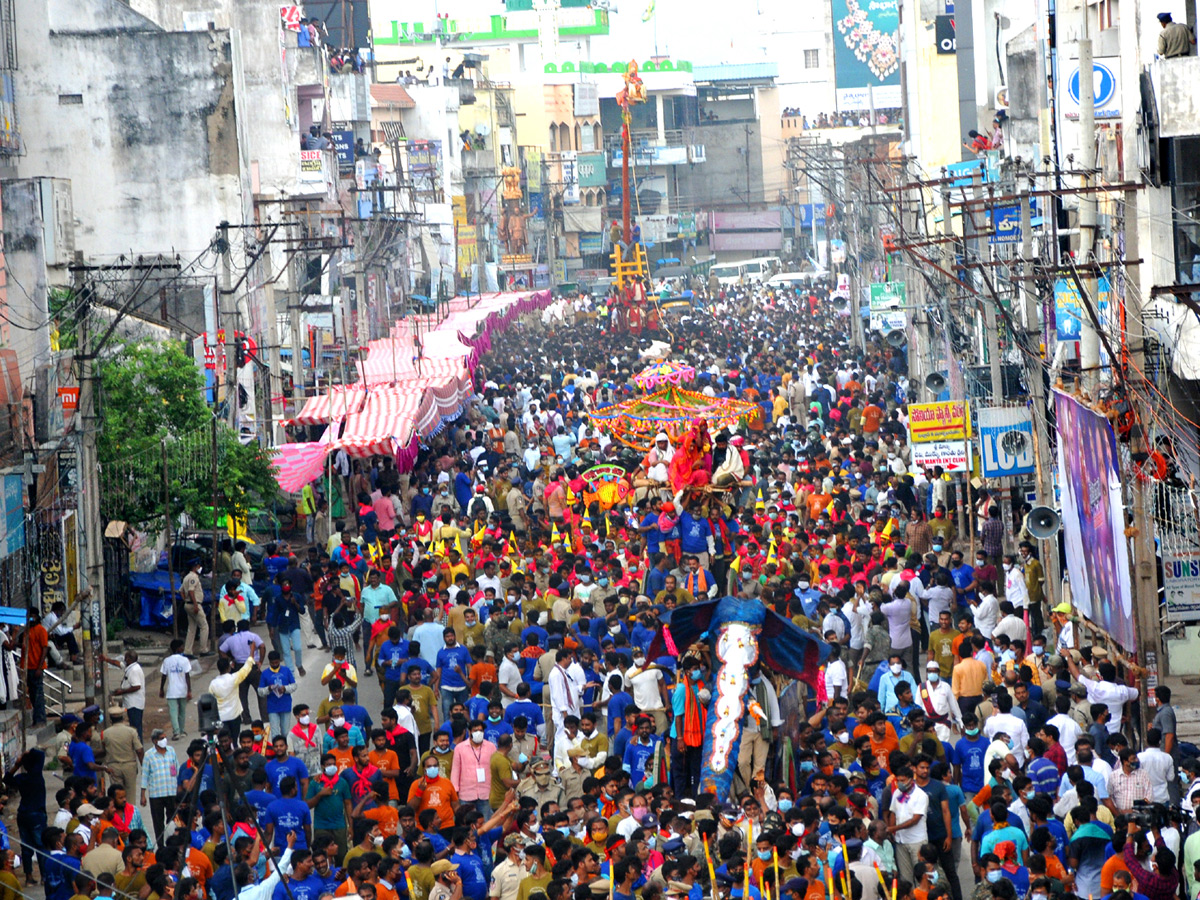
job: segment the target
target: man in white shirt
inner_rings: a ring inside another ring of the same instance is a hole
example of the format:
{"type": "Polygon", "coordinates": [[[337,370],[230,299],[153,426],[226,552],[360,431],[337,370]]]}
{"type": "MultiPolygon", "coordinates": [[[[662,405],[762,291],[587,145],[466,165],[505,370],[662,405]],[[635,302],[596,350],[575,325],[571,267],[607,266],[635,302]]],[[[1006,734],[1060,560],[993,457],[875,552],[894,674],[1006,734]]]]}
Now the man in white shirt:
{"type": "Polygon", "coordinates": [[[954,695],[950,684],[941,678],[939,662],[930,659],[926,664],[926,680],[922,682],[914,693],[914,702],[924,710],[932,722],[934,715],[947,721],[934,722],[934,729],[940,741],[946,742],[950,740],[952,728],[962,729],[962,715],[957,699],[954,695]]]}
{"type": "Polygon", "coordinates": [[[849,698],[849,689],[848,674],[846,664],[841,658],[841,645],[831,642],[830,653],[825,666],[825,684],[826,692],[830,702],[840,697],[849,698]]]}
{"type": "Polygon", "coordinates": [[[1070,696],[1064,693],[1057,696],[1055,702],[1057,714],[1049,719],[1046,724],[1054,726],[1058,731],[1058,740],[1063,749],[1069,765],[1077,764],[1075,749],[1075,742],[1083,733],[1079,725],[1068,713],[1070,706],[1070,696]]]}
{"type": "Polygon", "coordinates": [[[138,654],[132,650],[127,650],[122,661],[102,655],[102,659],[109,664],[123,668],[122,682],[119,688],[111,692],[112,697],[120,696],[127,713],[130,725],[137,731],[139,739],[142,739],[142,723],[146,699],[144,672],[138,661],[138,654]]]}
{"type": "Polygon", "coordinates": [[[1020,611],[1007,599],[1000,604],[1000,610],[1003,615],[993,630],[993,636],[1006,635],[1010,641],[1026,641],[1027,629],[1020,611]]]}
{"type": "Polygon", "coordinates": [[[1014,608],[1023,610],[1027,608],[1029,599],[1024,570],[1015,555],[1007,554],[1003,556],[1003,568],[1005,584],[1005,598],[1014,608]]]}
{"type": "Polygon", "coordinates": [[[1094,680],[1083,675],[1073,656],[1068,653],[1066,660],[1072,676],[1086,689],[1089,703],[1104,703],[1110,709],[1110,717],[1106,725],[1108,732],[1114,734],[1120,731],[1124,705],[1127,702],[1136,701],[1139,695],[1137,688],[1116,684],[1116,668],[1111,662],[1105,661],[1098,664],[1097,668],[1100,679],[1094,680]]]}
{"type": "Polygon", "coordinates": [[[662,670],[655,664],[648,665],[644,651],[639,649],[634,652],[634,665],[625,672],[625,681],[629,688],[634,703],[643,713],[651,716],[655,721],[657,735],[664,736],[668,734],[668,718],[666,710],[671,706],[666,689],[662,670]]]}
{"type": "Polygon", "coordinates": [[[231,659],[220,657],[217,664],[219,674],[210,681],[209,690],[218,703],[218,716],[223,726],[228,728],[233,733],[240,733],[241,729],[242,704],[238,692],[239,685],[250,673],[254,666],[254,655],[250,654],[239,670],[233,671],[231,659]]]}
{"type": "Polygon", "coordinates": [[[581,710],[580,701],[585,678],[580,667],[575,662],[575,648],[563,646],[557,650],[555,665],[549,676],[550,700],[553,727],[556,737],[563,729],[563,720],[568,715],[579,716],[581,710]]]}
{"type": "Polygon", "coordinates": [[[1000,609],[999,602],[993,591],[985,591],[981,588],[979,592],[977,603],[972,604],[975,625],[984,637],[991,641],[995,629],[1000,619],[1000,609]]]}
{"type": "Polygon", "coordinates": [[[915,784],[913,770],[907,766],[897,767],[895,774],[896,787],[892,794],[888,815],[889,822],[888,831],[895,843],[895,855],[897,868],[901,879],[912,884],[914,863],[918,860],[919,849],[927,840],[927,817],[929,805],[929,796],[915,784]]]}
{"type": "Polygon", "coordinates": [[[519,651],[515,645],[507,649],[498,669],[498,685],[500,689],[502,706],[506,708],[517,699],[517,688],[523,681],[519,651]]]}
{"type": "Polygon", "coordinates": [[[1162,732],[1156,728],[1149,728],[1146,735],[1147,748],[1137,755],[1141,768],[1149,778],[1152,789],[1152,800],[1157,803],[1170,803],[1169,785],[1177,776],[1176,767],[1170,755],[1161,750],[1162,732]]]}
{"type": "Polygon", "coordinates": [[[998,693],[996,702],[997,712],[987,719],[984,728],[985,735],[991,740],[997,733],[1003,733],[1009,736],[1012,742],[1011,752],[1019,764],[1024,764],[1025,754],[1029,739],[1029,734],[1024,721],[1012,714],[1013,696],[1003,689],[998,693]]]}

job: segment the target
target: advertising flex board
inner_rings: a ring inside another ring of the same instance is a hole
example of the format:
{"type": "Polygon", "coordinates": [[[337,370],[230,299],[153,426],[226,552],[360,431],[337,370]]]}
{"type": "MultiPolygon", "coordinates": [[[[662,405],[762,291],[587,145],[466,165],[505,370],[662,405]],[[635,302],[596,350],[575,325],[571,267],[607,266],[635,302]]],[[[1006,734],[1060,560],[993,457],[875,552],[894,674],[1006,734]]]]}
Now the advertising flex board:
{"type": "Polygon", "coordinates": [[[897,0],[832,0],[836,102],[839,110],[870,110],[872,98],[876,109],[901,105],[900,86],[900,64],[898,48],[899,9],[897,0]]]}

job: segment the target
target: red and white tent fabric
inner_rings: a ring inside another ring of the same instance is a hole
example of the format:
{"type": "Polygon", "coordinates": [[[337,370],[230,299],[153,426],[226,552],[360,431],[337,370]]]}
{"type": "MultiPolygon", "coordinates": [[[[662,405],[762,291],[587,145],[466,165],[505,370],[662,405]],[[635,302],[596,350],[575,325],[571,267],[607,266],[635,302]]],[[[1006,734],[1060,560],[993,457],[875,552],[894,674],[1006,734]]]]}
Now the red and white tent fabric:
{"type": "Polygon", "coordinates": [[[308,398],[300,412],[288,424],[303,425],[328,424],[341,421],[360,410],[366,398],[366,386],[361,383],[349,386],[334,385],[328,392],[308,398]]]}
{"type": "Polygon", "coordinates": [[[506,327],[514,317],[542,309],[553,300],[550,290],[518,294],[503,293],[457,297],[448,302],[449,315],[439,320],[430,315],[409,317],[394,324],[387,338],[370,342],[366,362],[357,364],[361,382],[350,386],[333,386],[328,392],[310,398],[290,424],[309,425],[345,422],[340,438],[334,439],[329,429],[320,442],[287,444],[277,448],[274,463],[281,488],[291,493],[320,476],[330,450],[343,449],[351,456],[393,455],[401,471],[411,469],[421,444],[459,415],[473,391],[472,376],[479,357],[491,347],[491,334],[506,327]]]}
{"type": "Polygon", "coordinates": [[[439,336],[431,345],[439,352],[431,352],[427,346],[423,355],[417,359],[412,345],[401,338],[373,341],[369,344],[367,362],[357,364],[361,378],[369,386],[399,384],[420,377],[457,377],[461,375],[469,380],[474,369],[477,352],[458,343],[457,336],[433,332],[422,336],[422,340],[439,336]]]}
{"type": "Polygon", "coordinates": [[[347,419],[341,437],[333,443],[335,449],[344,449],[350,457],[364,458],[376,455],[387,455],[399,458],[410,450],[415,455],[419,437],[416,423],[430,420],[435,415],[432,393],[421,389],[401,390],[388,386],[370,391],[363,409],[347,419]]]}

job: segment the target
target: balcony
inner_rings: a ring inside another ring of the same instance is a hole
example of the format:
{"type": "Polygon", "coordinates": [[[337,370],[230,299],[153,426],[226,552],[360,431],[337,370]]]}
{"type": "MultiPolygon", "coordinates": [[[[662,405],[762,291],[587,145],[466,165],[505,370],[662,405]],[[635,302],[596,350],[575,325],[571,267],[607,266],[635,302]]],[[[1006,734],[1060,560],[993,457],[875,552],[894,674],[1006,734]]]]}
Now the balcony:
{"type": "Polygon", "coordinates": [[[1200,135],[1200,100],[1195,93],[1195,87],[1200,81],[1200,57],[1191,56],[1169,59],[1157,59],[1150,68],[1158,110],[1158,136],[1164,138],[1200,135]]]}
{"type": "Polygon", "coordinates": [[[480,175],[495,174],[497,170],[494,152],[488,148],[478,150],[466,150],[462,152],[462,166],[464,175],[480,175]]]}
{"type": "MultiPolygon", "coordinates": [[[[679,165],[706,161],[704,144],[693,143],[688,140],[692,135],[678,129],[667,129],[661,141],[656,130],[638,130],[631,133],[631,145],[633,162],[637,166],[656,166],[679,165]]],[[[621,140],[619,134],[606,136],[603,146],[612,166],[620,166],[622,162],[621,140]]]]}

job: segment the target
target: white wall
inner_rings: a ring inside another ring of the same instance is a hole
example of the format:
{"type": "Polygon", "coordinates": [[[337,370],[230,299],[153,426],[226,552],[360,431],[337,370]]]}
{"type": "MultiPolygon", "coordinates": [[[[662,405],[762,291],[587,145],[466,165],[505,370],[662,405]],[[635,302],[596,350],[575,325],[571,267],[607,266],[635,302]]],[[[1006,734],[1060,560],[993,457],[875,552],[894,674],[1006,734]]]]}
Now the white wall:
{"type": "Polygon", "coordinates": [[[22,50],[16,85],[25,154],[17,162],[18,177],[52,176],[71,179],[76,219],[76,247],[91,259],[106,259],[121,253],[182,253],[189,259],[209,244],[218,221],[238,218],[238,172],[228,36],[222,32],[168,35],[115,0],[81,3],[68,0],[16,4],[16,39],[22,50]]]}

